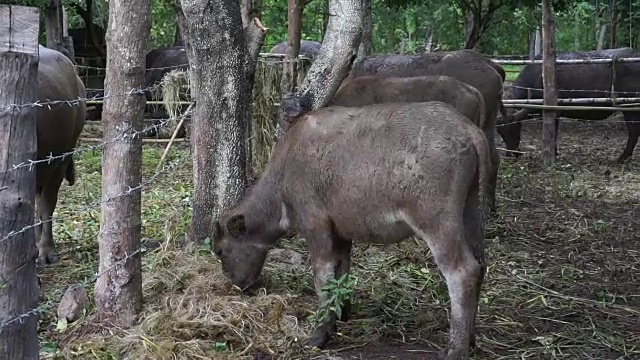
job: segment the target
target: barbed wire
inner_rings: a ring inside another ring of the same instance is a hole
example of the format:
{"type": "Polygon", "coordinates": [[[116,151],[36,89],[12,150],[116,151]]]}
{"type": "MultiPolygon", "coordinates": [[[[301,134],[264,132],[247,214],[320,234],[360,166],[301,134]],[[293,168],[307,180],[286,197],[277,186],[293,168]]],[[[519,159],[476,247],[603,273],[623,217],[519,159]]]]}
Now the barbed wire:
{"type": "MultiPolygon", "coordinates": [[[[138,131],[134,131],[127,133],[123,133],[109,140],[93,145],[77,148],[73,150],[56,155],[50,153],[45,159],[35,160],[30,159],[22,162],[22,163],[12,165],[9,169],[4,172],[0,172],[0,174],[6,174],[28,166],[30,172],[39,164],[44,163],[50,163],[55,160],[61,160],[69,156],[83,153],[99,149],[109,144],[129,138],[133,138],[152,130],[158,130],[171,122],[177,120],[174,118],[162,118],[158,119],[148,119],[152,121],[159,121],[159,122],[145,127],[138,131]]],[[[191,109],[185,116],[193,112],[191,109]]]]}
{"type": "MultiPolygon", "coordinates": [[[[559,121],[564,122],[568,122],[585,123],[583,122],[602,124],[623,124],[628,122],[631,123],[640,123],[640,120],[636,121],[631,121],[611,119],[604,119],[600,120],[590,119],[581,119],[567,118],[563,117],[558,119],[559,121]]],[[[545,120],[541,117],[534,117],[536,118],[524,119],[517,121],[496,124],[496,128],[501,127],[512,125],[519,123],[541,123],[545,120]]]]}
{"type": "MultiPolygon", "coordinates": [[[[140,191],[146,186],[156,181],[160,176],[176,167],[181,162],[178,160],[164,166],[150,177],[135,187],[131,187],[117,195],[104,199],[85,207],[78,211],[84,211],[92,209],[104,203],[126,196],[128,196],[135,192],[140,191]]],[[[79,283],[83,286],[93,283],[105,274],[113,270],[118,266],[124,263],[129,259],[148,250],[144,242],[134,251],[125,255],[125,257],[116,261],[108,268],[95,274],[91,278],[79,283]]],[[[24,313],[17,315],[10,319],[0,323],[0,332],[10,325],[16,322],[21,322],[26,318],[41,313],[41,308],[53,305],[51,300],[44,304],[40,304],[36,307],[24,313]]],[[[54,217],[50,219],[33,224],[25,227],[21,230],[9,233],[6,237],[0,239],[0,241],[4,241],[11,237],[27,231],[30,229],[50,221],[54,221],[54,217]]],[[[56,222],[69,217],[71,215],[55,217],[56,222]]]]}
{"type": "MultiPolygon", "coordinates": [[[[154,174],[146,180],[141,181],[139,184],[133,187],[129,187],[117,195],[96,201],[79,209],[78,211],[89,211],[103,204],[125,196],[127,196],[139,190],[152,183],[161,175],[176,167],[180,163],[177,160],[169,164],[165,165],[154,174]]],[[[51,217],[50,219],[37,221],[18,230],[15,230],[10,232],[2,238],[0,238],[0,242],[5,241],[13,237],[23,233],[31,229],[46,223],[66,219],[73,215],[66,215],[62,216],[51,217]]]]}
{"type": "MultiPolygon", "coordinates": [[[[144,88],[130,90],[125,93],[117,94],[97,94],[91,97],[81,97],[71,100],[53,100],[41,101],[39,100],[33,103],[29,103],[17,104],[17,103],[5,105],[5,111],[10,111],[13,109],[20,109],[28,107],[42,107],[46,106],[50,108],[51,105],[65,104],[69,106],[76,106],[83,102],[90,101],[100,101],[108,98],[123,97],[134,95],[143,95],[148,92],[152,92],[160,86],[160,83],[144,88]]],[[[91,89],[94,90],[105,90],[103,89],[91,89]]]]}
{"type": "MultiPolygon", "coordinates": [[[[158,67],[146,68],[144,72],[148,72],[158,70],[164,70],[177,68],[184,67],[189,65],[188,63],[184,63],[182,64],[174,65],[163,67],[158,67]]],[[[99,70],[106,71],[106,68],[90,66],[80,65],[75,65],[76,68],[88,69],[93,70],[99,70]]]]}

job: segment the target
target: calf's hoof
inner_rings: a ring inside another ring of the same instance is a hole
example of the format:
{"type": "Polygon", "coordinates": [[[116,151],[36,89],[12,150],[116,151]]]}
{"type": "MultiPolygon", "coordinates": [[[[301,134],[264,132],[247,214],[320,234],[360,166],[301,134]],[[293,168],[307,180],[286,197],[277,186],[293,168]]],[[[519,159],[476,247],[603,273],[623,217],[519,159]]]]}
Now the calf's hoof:
{"type": "Polygon", "coordinates": [[[321,349],[327,344],[336,328],[335,325],[331,326],[325,323],[317,327],[314,331],[305,345],[305,347],[310,348],[316,348],[321,349]]]}
{"type": "Polygon", "coordinates": [[[465,349],[459,348],[453,348],[447,347],[439,353],[438,359],[443,360],[468,360],[469,358],[469,351],[465,349]]]}
{"type": "Polygon", "coordinates": [[[37,261],[38,266],[45,266],[48,264],[53,264],[59,261],[58,260],[58,259],[55,249],[47,247],[39,249],[39,255],[37,261]]]}
{"type": "Polygon", "coordinates": [[[347,301],[345,301],[343,305],[341,314],[340,321],[344,322],[348,322],[350,320],[351,316],[351,303],[348,299],[347,301]]]}

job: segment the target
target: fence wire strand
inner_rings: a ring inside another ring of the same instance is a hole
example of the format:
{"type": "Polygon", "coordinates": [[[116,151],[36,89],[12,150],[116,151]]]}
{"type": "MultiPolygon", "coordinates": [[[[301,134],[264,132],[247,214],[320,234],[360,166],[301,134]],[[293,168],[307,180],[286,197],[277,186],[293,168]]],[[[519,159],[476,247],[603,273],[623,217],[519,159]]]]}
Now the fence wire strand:
{"type": "MultiPolygon", "coordinates": [[[[117,195],[100,200],[77,211],[86,211],[91,210],[102,204],[130,195],[141,190],[145,187],[153,183],[164,174],[175,168],[181,163],[177,160],[164,166],[147,179],[142,181],[136,186],[128,188],[117,195]]],[[[131,258],[148,250],[143,242],[135,251],[125,255],[122,259],[117,260],[116,262],[106,269],[97,273],[89,279],[79,283],[84,286],[96,282],[100,277],[121,265],[131,258]]],[[[0,323],[0,332],[12,324],[18,322],[22,323],[24,319],[34,315],[38,315],[41,311],[41,309],[53,305],[52,300],[44,304],[40,304],[34,308],[26,312],[13,317],[0,323]]],[[[4,241],[18,234],[23,233],[43,223],[55,220],[57,221],[65,219],[72,215],[66,216],[57,216],[45,221],[41,221],[25,227],[18,231],[11,232],[0,241],[4,241]]]]}

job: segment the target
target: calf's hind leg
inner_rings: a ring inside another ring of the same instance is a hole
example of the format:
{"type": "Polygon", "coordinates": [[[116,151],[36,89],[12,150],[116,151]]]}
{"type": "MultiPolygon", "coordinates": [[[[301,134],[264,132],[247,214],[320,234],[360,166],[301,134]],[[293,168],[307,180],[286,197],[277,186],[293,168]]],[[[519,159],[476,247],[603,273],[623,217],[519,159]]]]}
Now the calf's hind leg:
{"type": "Polygon", "coordinates": [[[434,257],[435,262],[446,280],[451,304],[449,337],[447,346],[440,354],[440,359],[452,360],[468,359],[470,346],[472,342],[478,301],[479,284],[481,281],[482,267],[475,258],[468,244],[465,240],[464,225],[461,216],[449,211],[449,214],[441,216],[439,221],[434,227],[432,221],[426,217],[424,221],[414,218],[410,225],[421,238],[426,241],[434,257]]]}
{"type": "Polygon", "coordinates": [[[53,239],[52,226],[52,218],[57,202],[59,189],[64,179],[68,161],[64,161],[63,163],[55,164],[47,183],[42,186],[42,191],[36,196],[37,214],[37,220],[41,222],[41,232],[37,232],[38,240],[37,244],[38,250],[38,262],[41,266],[57,262],[57,256],[53,239]]]}
{"type": "Polygon", "coordinates": [[[622,163],[630,157],[631,157],[636,146],[640,135],[640,113],[636,113],[626,112],[624,116],[628,132],[628,137],[625,149],[624,150],[617,160],[618,163],[622,163]]]}
{"type": "MultiPolygon", "coordinates": [[[[329,280],[333,278],[337,279],[349,272],[350,266],[352,242],[337,235],[334,231],[333,224],[330,219],[325,219],[321,220],[314,220],[314,225],[303,232],[307,242],[314,278],[314,284],[319,300],[319,305],[322,306],[330,299],[331,295],[326,293],[322,290],[329,280]]],[[[328,316],[315,328],[306,345],[309,347],[316,347],[321,348],[325,345],[336,330],[336,313],[333,311],[329,311],[328,316]]],[[[348,299],[343,305],[343,312],[340,320],[346,321],[350,315],[350,302],[348,299]]]]}

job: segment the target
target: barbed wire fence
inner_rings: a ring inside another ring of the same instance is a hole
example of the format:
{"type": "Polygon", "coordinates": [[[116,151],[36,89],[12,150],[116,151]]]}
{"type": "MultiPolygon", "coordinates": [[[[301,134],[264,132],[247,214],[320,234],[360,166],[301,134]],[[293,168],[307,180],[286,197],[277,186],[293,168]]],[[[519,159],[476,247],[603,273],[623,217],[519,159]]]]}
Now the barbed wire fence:
{"type": "MultiPolygon", "coordinates": [[[[149,120],[153,121],[153,125],[145,126],[141,131],[125,132],[112,139],[103,139],[99,144],[77,147],[71,151],[58,154],[50,154],[43,159],[35,160],[30,160],[12,165],[5,173],[27,168],[30,171],[35,171],[37,165],[63,159],[69,156],[79,155],[86,152],[99,150],[108,145],[130,138],[142,136],[150,131],[160,130],[176,118],[158,118],[149,120]]],[[[81,104],[103,103],[105,99],[138,95],[143,95],[158,89],[158,84],[147,88],[133,89],[123,94],[104,94],[104,89],[87,89],[96,95],[70,100],[37,101],[32,103],[14,104],[5,104],[0,110],[8,112],[19,111],[24,108],[37,108],[57,106],[77,106],[81,104]]],[[[177,160],[166,165],[161,166],[154,174],[114,196],[96,201],[79,209],[78,211],[89,211],[97,208],[104,204],[142,191],[155,184],[164,176],[171,173],[181,163],[177,160]]],[[[620,105],[626,101],[636,106],[640,100],[640,92],[615,93],[615,97],[589,98],[583,98],[582,104],[589,104],[615,102],[620,105]]],[[[150,250],[143,244],[133,252],[127,254],[110,267],[85,280],[84,285],[94,283],[102,276],[118,267],[131,258],[150,250]]],[[[43,306],[51,306],[51,301],[0,322],[0,333],[14,324],[22,323],[25,319],[39,314],[43,306]]],[[[48,222],[57,222],[67,220],[69,215],[58,215],[46,220],[39,220],[28,226],[13,230],[0,239],[0,242],[8,240],[18,235],[22,234],[48,222]]],[[[518,99],[513,101],[505,101],[505,107],[520,107],[536,103],[526,99],[518,99]]],[[[566,89],[558,89],[558,92],[599,93],[612,95],[612,91],[598,90],[566,89]]],[[[187,64],[179,64],[170,66],[150,68],[145,71],[172,70],[184,68],[187,64]]],[[[283,55],[275,54],[259,54],[264,59],[272,58],[276,62],[284,62],[283,55]]],[[[76,64],[76,69],[87,69],[99,71],[107,71],[103,68],[76,64]]],[[[509,85],[513,88],[543,92],[543,88],[537,88],[509,85]]],[[[508,64],[529,63],[529,60],[509,60],[508,64]]],[[[593,63],[606,63],[611,59],[594,59],[593,63]]],[[[541,122],[541,119],[525,119],[521,122],[541,122]]],[[[588,59],[572,62],[575,63],[589,63],[588,59]]],[[[566,103],[580,103],[573,99],[567,99],[566,103]]],[[[620,122],[616,120],[596,120],[600,122],[620,122]]],[[[640,108],[629,108],[625,111],[640,111],[640,108]]],[[[510,124],[497,124],[498,128],[510,124]]],[[[557,103],[562,104],[564,99],[559,99],[557,103]]],[[[148,104],[161,102],[146,101],[148,104]]],[[[280,105],[274,101],[273,106],[280,105]]]]}
{"type": "MultiPolygon", "coordinates": [[[[63,160],[68,157],[81,155],[88,152],[100,151],[106,146],[125,140],[137,137],[142,137],[152,131],[157,132],[176,121],[175,115],[170,117],[144,119],[151,124],[137,131],[124,131],[114,138],[106,139],[104,133],[99,143],[88,145],[82,144],[83,138],[79,139],[78,145],[73,150],[56,154],[51,153],[43,158],[26,160],[21,162],[8,165],[5,174],[20,170],[35,171],[39,164],[48,164],[63,160]]],[[[88,96],[65,100],[57,100],[37,101],[29,103],[20,103],[0,104],[0,112],[19,112],[25,109],[42,108],[51,109],[58,106],[74,106],[98,104],[103,105],[105,100],[121,97],[152,94],[163,86],[162,82],[158,82],[150,86],[131,90],[122,93],[114,94],[105,93],[104,89],[87,89],[88,96]]],[[[172,173],[181,163],[180,159],[162,165],[163,155],[155,172],[138,184],[130,186],[114,196],[93,201],[88,204],[74,208],[74,213],[82,212],[99,211],[102,205],[147,190],[172,173]]],[[[23,311],[15,311],[11,316],[0,321],[0,337],[6,331],[32,317],[42,315],[43,311],[55,305],[52,299],[23,311]]],[[[133,257],[141,255],[150,250],[144,240],[139,247],[131,252],[126,254],[106,269],[98,272],[80,283],[83,287],[93,286],[103,276],[111,272],[115,271],[133,257]]],[[[36,219],[33,223],[21,228],[14,229],[0,238],[0,242],[9,241],[17,236],[26,234],[47,223],[61,223],[72,220],[73,214],[62,214],[58,212],[49,219],[36,219]]],[[[276,64],[286,63],[281,54],[260,54],[261,60],[276,64]]],[[[156,71],[168,72],[176,69],[186,71],[184,63],[170,66],[148,68],[145,72],[156,71]]],[[[85,68],[106,72],[105,68],[94,67],[81,65],[75,65],[76,69],[85,68]]],[[[167,105],[166,101],[147,100],[146,104],[160,104],[167,105]]],[[[194,111],[190,108],[178,116],[183,117],[190,115],[194,111]]],[[[178,105],[196,104],[192,101],[179,101],[178,105]]],[[[304,60],[310,60],[304,56],[299,56],[304,60]]]]}

